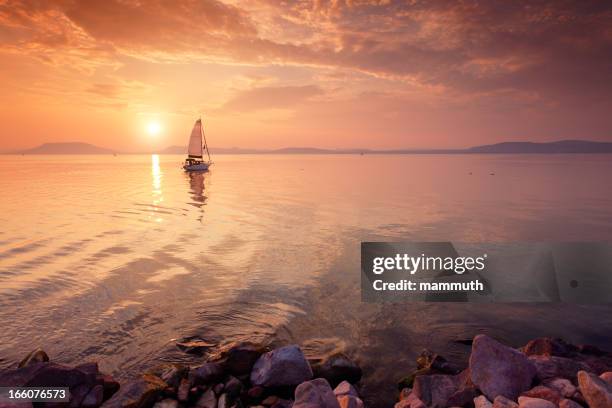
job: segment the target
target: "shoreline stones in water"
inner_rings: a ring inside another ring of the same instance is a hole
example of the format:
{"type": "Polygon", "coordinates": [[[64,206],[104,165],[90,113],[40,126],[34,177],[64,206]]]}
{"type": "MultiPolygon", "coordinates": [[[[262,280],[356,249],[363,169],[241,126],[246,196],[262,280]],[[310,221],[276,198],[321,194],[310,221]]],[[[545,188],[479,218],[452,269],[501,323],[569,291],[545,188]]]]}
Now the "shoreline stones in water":
{"type": "Polygon", "coordinates": [[[449,407],[488,408],[612,408],[612,354],[589,346],[574,346],[559,339],[541,338],[530,341],[526,346],[518,350],[507,346],[485,335],[479,335],[474,338],[468,367],[459,374],[450,373],[444,359],[430,352],[423,353],[417,361],[417,371],[400,382],[400,396],[395,408],[445,408],[449,407]]]}
{"type": "MultiPolygon", "coordinates": [[[[36,406],[88,408],[319,408],[364,408],[364,403],[359,394],[357,384],[361,376],[361,369],[348,356],[341,354],[331,356],[323,361],[309,363],[299,346],[291,345],[271,350],[249,343],[237,343],[223,347],[198,366],[192,367],[182,364],[166,363],[153,368],[134,380],[120,384],[111,377],[100,372],[96,363],[87,363],[71,367],[52,362],[43,350],[38,349],[31,353],[15,368],[0,372],[0,386],[64,386],[70,389],[70,403],[37,403],[36,406]]],[[[417,360],[417,370],[400,383],[399,401],[394,408],[612,408],[612,354],[587,346],[575,346],[556,339],[542,338],[533,340],[518,351],[484,335],[474,337],[468,366],[462,369],[451,364],[441,356],[429,351],[423,352],[417,360]]],[[[0,401],[0,408],[33,408],[30,402],[13,404],[0,401]]]]}

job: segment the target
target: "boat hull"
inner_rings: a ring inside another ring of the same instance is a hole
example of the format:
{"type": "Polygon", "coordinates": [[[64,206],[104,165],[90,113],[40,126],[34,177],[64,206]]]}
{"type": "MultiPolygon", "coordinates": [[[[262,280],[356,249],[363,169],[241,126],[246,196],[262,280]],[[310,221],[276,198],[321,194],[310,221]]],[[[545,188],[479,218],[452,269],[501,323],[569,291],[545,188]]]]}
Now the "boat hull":
{"type": "Polygon", "coordinates": [[[198,163],[196,164],[185,164],[183,165],[183,169],[188,172],[199,172],[206,171],[210,168],[210,163],[198,163]]]}

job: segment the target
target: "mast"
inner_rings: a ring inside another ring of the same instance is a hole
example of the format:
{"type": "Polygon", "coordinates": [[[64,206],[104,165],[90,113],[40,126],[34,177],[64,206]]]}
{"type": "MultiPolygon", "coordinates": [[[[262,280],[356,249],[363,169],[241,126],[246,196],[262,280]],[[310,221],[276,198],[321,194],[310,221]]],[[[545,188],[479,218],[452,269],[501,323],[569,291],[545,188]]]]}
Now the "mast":
{"type": "Polygon", "coordinates": [[[200,116],[200,127],[204,148],[206,151],[208,157],[208,161],[211,162],[210,152],[209,151],[203,128],[203,123],[200,116]]]}

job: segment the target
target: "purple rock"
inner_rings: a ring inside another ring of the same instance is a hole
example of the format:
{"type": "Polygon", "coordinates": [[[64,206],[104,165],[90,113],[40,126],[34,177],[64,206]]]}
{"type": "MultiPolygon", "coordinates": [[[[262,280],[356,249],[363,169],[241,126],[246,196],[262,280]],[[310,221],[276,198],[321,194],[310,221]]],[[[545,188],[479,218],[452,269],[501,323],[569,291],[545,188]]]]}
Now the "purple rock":
{"type": "Polygon", "coordinates": [[[543,381],[552,378],[565,378],[575,382],[578,371],[585,370],[589,368],[585,363],[571,359],[562,357],[550,356],[534,356],[528,357],[535,367],[538,380],[543,381]]]}
{"type": "Polygon", "coordinates": [[[515,400],[519,394],[529,389],[536,372],[534,366],[524,354],[512,348],[506,346],[485,335],[479,335],[474,338],[469,364],[471,380],[483,393],[488,399],[493,400],[499,395],[515,400]]]}
{"type": "Polygon", "coordinates": [[[324,378],[318,378],[313,380],[301,383],[295,390],[295,402],[292,408],[340,408],[340,406],[329,383],[324,378]]]}
{"type": "Polygon", "coordinates": [[[265,387],[288,386],[296,385],[309,380],[314,376],[310,366],[300,348],[296,345],[291,345],[268,352],[264,354],[258,359],[253,368],[250,378],[253,385],[260,385],[265,387]]]}
{"type": "Polygon", "coordinates": [[[114,396],[101,405],[105,408],[124,408],[128,407],[133,408],[148,407],[153,405],[157,398],[168,385],[159,378],[152,375],[145,374],[140,378],[122,385],[119,391],[113,395],[114,396]]]}
{"type": "Polygon", "coordinates": [[[448,399],[458,390],[459,384],[459,380],[457,376],[438,374],[432,375],[420,375],[415,378],[412,394],[430,408],[443,408],[447,406],[448,399]]]}
{"type": "Polygon", "coordinates": [[[562,399],[559,404],[559,408],[583,408],[582,405],[581,405],[574,401],[570,399],[562,399]]]}
{"type": "Polygon", "coordinates": [[[224,371],[222,365],[218,363],[214,362],[208,362],[197,368],[189,371],[189,376],[191,385],[195,385],[206,384],[212,383],[222,379],[224,375],[224,371]]]}
{"type": "Polygon", "coordinates": [[[81,403],[81,408],[94,408],[99,406],[102,404],[104,396],[104,387],[101,385],[96,385],[90,390],[84,398],[81,403]]]}
{"type": "Polygon", "coordinates": [[[29,353],[19,364],[18,367],[21,368],[34,363],[47,362],[49,361],[49,357],[45,351],[39,348],[29,353]]]}

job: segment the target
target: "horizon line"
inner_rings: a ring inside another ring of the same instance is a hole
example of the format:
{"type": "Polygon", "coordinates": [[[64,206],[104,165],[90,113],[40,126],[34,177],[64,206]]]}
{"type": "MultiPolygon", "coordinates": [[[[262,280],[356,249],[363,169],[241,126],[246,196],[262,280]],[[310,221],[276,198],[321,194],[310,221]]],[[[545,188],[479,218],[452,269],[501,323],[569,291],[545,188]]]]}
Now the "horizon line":
{"type": "MultiPolygon", "coordinates": [[[[479,145],[462,148],[392,148],[386,149],[364,148],[329,148],[302,146],[294,146],[262,149],[239,147],[224,147],[210,148],[214,154],[439,154],[494,153],[571,153],[575,150],[575,153],[598,153],[593,147],[603,147],[606,153],[612,153],[612,142],[576,139],[567,139],[547,142],[517,141],[505,141],[492,144],[479,145]]],[[[135,155],[142,154],[162,154],[166,155],[177,154],[185,154],[188,146],[173,145],[158,149],[146,151],[124,151],[106,148],[85,142],[46,142],[32,148],[0,151],[4,155],[39,155],[52,154],[59,155],[63,154],[70,155],[88,154],[92,155],[117,154],[135,155]],[[72,148],[74,151],[63,151],[53,149],[59,147],[72,148]],[[83,148],[88,150],[82,152],[73,149],[83,148]]]]}

